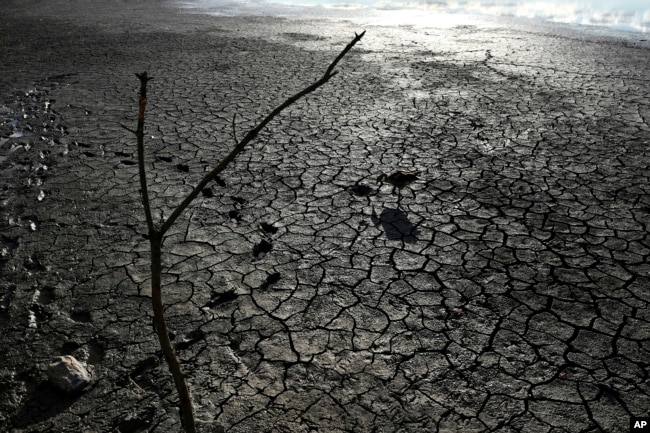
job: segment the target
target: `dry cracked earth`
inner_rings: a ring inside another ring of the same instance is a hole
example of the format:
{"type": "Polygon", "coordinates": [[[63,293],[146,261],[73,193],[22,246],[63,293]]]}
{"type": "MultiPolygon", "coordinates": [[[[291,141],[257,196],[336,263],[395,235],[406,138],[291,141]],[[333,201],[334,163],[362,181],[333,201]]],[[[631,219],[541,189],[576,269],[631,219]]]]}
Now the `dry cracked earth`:
{"type": "MultiPolygon", "coordinates": [[[[481,25],[436,29],[369,27],[363,41],[343,60],[333,81],[279,116],[202,195],[171,230],[163,246],[165,302],[168,321],[204,431],[253,432],[627,432],[631,416],[647,416],[649,407],[650,197],[650,54],[648,41],[580,35],[565,30],[481,25]],[[379,174],[398,168],[419,170],[421,178],[399,198],[374,182],[379,174]]],[[[234,114],[239,138],[276,104],[315,79],[359,28],[353,23],[220,18],[178,12],[151,1],[132,6],[112,1],[92,10],[74,10],[60,2],[46,2],[31,10],[12,1],[4,5],[1,116],[0,430],[12,432],[179,432],[178,401],[152,327],[147,240],[139,189],[134,138],[119,124],[135,125],[138,82],[133,73],[147,70],[152,77],[146,126],[147,166],[156,219],[165,217],[233,144],[231,121],[234,114]],[[63,396],[47,382],[45,371],[52,356],[71,353],[91,367],[96,381],[81,395],[63,396]]]]}

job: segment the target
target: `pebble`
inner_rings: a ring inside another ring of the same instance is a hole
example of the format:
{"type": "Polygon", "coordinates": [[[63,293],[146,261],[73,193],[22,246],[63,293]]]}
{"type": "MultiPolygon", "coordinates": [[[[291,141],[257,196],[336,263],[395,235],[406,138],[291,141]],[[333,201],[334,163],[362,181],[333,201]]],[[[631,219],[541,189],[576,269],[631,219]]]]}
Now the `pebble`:
{"type": "Polygon", "coordinates": [[[92,382],[92,375],[85,366],[74,357],[69,356],[58,356],[54,357],[48,367],[48,377],[51,383],[66,393],[74,393],[82,391],[88,385],[92,382]]]}

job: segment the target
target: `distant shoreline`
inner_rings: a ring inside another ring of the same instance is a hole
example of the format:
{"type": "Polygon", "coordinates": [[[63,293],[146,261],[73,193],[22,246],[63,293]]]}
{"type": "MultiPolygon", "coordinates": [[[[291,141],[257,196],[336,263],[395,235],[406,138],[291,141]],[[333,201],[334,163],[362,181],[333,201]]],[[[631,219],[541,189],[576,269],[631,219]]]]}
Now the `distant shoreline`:
{"type": "MultiPolygon", "coordinates": [[[[650,33],[650,23],[644,18],[650,11],[617,10],[592,10],[590,15],[579,8],[572,15],[566,11],[564,16],[552,9],[545,13],[525,8],[517,10],[516,3],[512,2],[495,11],[498,2],[494,2],[491,7],[463,8],[459,7],[446,9],[441,4],[437,9],[423,3],[421,8],[417,6],[418,2],[393,2],[388,6],[376,5],[369,2],[344,2],[340,3],[323,1],[313,3],[306,0],[282,1],[241,2],[230,0],[175,0],[170,3],[182,9],[195,9],[212,15],[223,16],[240,16],[265,15],[292,18],[325,18],[363,20],[383,25],[414,25],[438,27],[439,23],[446,25],[449,20],[456,22],[458,17],[469,17],[474,20],[489,21],[504,21],[527,23],[533,22],[538,25],[563,26],[599,33],[608,32],[646,34],[650,33]]],[[[572,4],[567,4],[570,12],[572,4]]]]}

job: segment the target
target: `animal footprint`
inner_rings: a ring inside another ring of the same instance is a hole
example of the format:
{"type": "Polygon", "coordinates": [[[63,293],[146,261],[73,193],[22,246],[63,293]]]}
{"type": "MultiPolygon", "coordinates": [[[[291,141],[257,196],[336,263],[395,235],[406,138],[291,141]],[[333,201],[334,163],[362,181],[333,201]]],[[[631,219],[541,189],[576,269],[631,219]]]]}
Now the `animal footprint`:
{"type": "Polygon", "coordinates": [[[222,293],[215,292],[213,291],[211,295],[211,300],[204,306],[208,308],[213,308],[220,305],[231,302],[238,298],[238,295],[236,294],[234,289],[231,289],[222,293]]]}
{"type": "Polygon", "coordinates": [[[261,229],[263,230],[265,234],[270,235],[277,233],[278,229],[278,228],[273,226],[272,224],[267,224],[269,223],[262,222],[260,225],[261,229]]]}
{"type": "Polygon", "coordinates": [[[228,217],[230,220],[232,222],[236,224],[241,221],[241,217],[239,211],[235,210],[232,210],[228,212],[228,217]]]}
{"type": "Polygon", "coordinates": [[[373,192],[373,188],[370,187],[366,185],[357,184],[349,188],[350,192],[357,196],[364,197],[364,196],[368,196],[373,192]]]}
{"type": "Polygon", "coordinates": [[[258,289],[265,290],[270,288],[281,279],[281,274],[277,272],[272,274],[271,274],[267,277],[265,281],[258,289]]]}
{"type": "Polygon", "coordinates": [[[256,244],[253,248],[253,256],[258,259],[259,259],[263,258],[266,254],[272,250],[272,244],[269,242],[263,239],[260,243],[256,244]]]}

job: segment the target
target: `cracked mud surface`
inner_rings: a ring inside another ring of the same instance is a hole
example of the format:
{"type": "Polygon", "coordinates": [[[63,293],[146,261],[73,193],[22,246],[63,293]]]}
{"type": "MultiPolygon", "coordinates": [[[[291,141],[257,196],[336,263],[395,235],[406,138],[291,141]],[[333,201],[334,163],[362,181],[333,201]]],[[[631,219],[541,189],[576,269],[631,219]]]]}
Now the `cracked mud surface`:
{"type": "MultiPolygon", "coordinates": [[[[559,32],[527,31],[491,26],[427,30],[369,27],[365,39],[342,61],[337,78],[278,117],[221,177],[211,184],[171,231],[163,247],[168,322],[196,403],[197,416],[211,432],[220,424],[229,432],[572,432],[627,432],[629,417],[646,415],[650,402],[649,367],[650,235],[650,164],[649,49],[646,41],[585,38],[559,32]],[[422,179],[400,199],[375,183],[378,174],[397,168],[420,170],[422,179]]],[[[129,10],[115,1],[84,12],[53,1],[31,10],[10,1],[3,9],[1,165],[0,252],[0,430],[13,432],[68,431],[180,431],[177,399],[152,330],[144,215],[139,201],[135,140],[119,124],[135,124],[137,81],[133,73],[146,69],[152,77],[146,126],[149,176],[156,218],[165,215],[233,144],[230,121],[236,112],[239,137],[272,107],[317,77],[359,28],[349,23],[295,22],[267,19],[231,19],[182,14],[149,1],[129,10]],[[50,357],[71,353],[92,367],[97,381],[81,396],[62,397],[44,379],[50,357]]]]}

